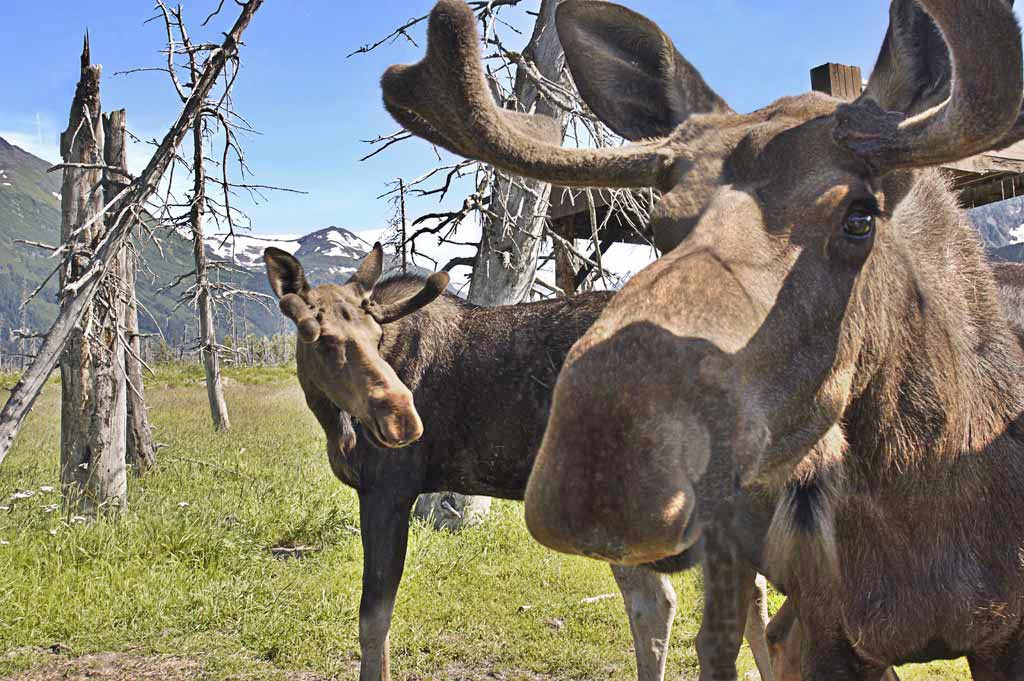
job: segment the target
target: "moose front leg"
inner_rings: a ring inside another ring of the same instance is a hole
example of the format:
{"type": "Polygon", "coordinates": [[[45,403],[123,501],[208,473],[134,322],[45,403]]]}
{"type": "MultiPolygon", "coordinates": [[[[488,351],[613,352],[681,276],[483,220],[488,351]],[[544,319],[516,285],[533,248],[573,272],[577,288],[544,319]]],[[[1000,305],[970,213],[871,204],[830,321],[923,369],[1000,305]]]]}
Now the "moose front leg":
{"type": "Polygon", "coordinates": [[[674,589],[668,577],[645,568],[613,565],[611,569],[624,599],[634,643],[639,681],[661,681],[664,677],[673,619],[676,611],[677,597],[674,589]]]}
{"type": "Polygon", "coordinates": [[[392,490],[377,490],[369,489],[359,493],[363,560],[362,594],[359,613],[359,631],[361,655],[360,681],[388,681],[390,677],[388,640],[390,626],[398,588],[403,572],[409,532],[409,514],[416,495],[396,493],[392,490]]]}
{"type": "MultiPolygon", "coordinates": [[[[703,621],[696,642],[697,652],[700,665],[700,681],[735,681],[737,677],[736,662],[747,625],[752,593],[755,586],[756,572],[750,564],[739,557],[731,545],[711,535],[708,539],[703,567],[705,600],[703,621]]],[[[763,668],[758,665],[764,681],[771,680],[770,666],[763,668]]],[[[759,633],[763,639],[763,630],[759,633]]]]}

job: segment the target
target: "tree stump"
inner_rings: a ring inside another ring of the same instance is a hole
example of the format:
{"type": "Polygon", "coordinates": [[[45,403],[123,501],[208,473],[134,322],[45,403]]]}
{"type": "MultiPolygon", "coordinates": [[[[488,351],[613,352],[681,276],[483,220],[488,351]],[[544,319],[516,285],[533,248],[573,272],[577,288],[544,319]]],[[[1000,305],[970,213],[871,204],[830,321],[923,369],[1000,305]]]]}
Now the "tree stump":
{"type": "Polygon", "coordinates": [[[414,507],[414,515],[430,523],[435,529],[455,531],[481,523],[488,515],[492,501],[491,497],[470,496],[449,492],[436,493],[420,495],[414,507]]]}
{"type": "MultiPolygon", "coordinates": [[[[111,264],[97,294],[70,335],[60,360],[62,382],[61,437],[61,484],[68,511],[91,517],[107,509],[119,510],[127,503],[126,448],[126,388],[123,337],[124,306],[119,285],[124,275],[120,260],[111,264]]],[[[71,108],[68,128],[61,136],[61,153],[64,163],[62,193],[62,239],[70,255],[60,274],[62,307],[77,295],[77,285],[98,274],[88,270],[90,258],[106,235],[104,208],[104,131],[100,103],[100,67],[91,65],[87,36],[81,59],[81,74],[71,108]]]]}

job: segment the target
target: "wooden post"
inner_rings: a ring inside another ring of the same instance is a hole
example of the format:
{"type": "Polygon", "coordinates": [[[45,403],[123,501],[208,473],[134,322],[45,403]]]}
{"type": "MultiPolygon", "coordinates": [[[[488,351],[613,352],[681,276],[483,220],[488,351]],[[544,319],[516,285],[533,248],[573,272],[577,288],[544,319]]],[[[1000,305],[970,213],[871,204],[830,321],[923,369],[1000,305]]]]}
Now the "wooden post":
{"type": "Polygon", "coordinates": [[[811,79],[812,89],[838,98],[850,101],[860,96],[863,90],[861,71],[859,67],[832,63],[827,63],[811,70],[811,79]]]}
{"type": "MultiPolygon", "coordinates": [[[[81,322],[72,330],[60,360],[62,381],[61,440],[61,474],[62,490],[70,512],[93,517],[104,510],[119,510],[127,504],[126,451],[126,388],[123,346],[121,342],[123,313],[118,285],[124,275],[115,261],[103,279],[95,298],[85,309],[81,322]]],[[[76,284],[82,283],[90,257],[106,235],[107,221],[101,218],[85,229],[84,224],[103,211],[104,132],[100,104],[100,67],[91,64],[87,35],[81,59],[81,74],[71,108],[68,128],[61,136],[61,154],[65,163],[91,167],[64,167],[62,195],[62,239],[72,255],[69,265],[60,271],[62,307],[75,295],[76,284]]]]}
{"type": "MultiPolygon", "coordinates": [[[[576,294],[576,283],[577,269],[579,264],[578,258],[559,241],[555,240],[554,247],[556,278],[556,285],[567,297],[576,294]]],[[[573,214],[552,221],[552,231],[570,244],[574,243],[575,235],[575,223],[573,214]]]]}
{"type": "MultiPolygon", "coordinates": [[[[124,303],[124,340],[127,344],[124,361],[127,384],[127,430],[126,454],[127,460],[138,474],[144,474],[155,466],[156,448],[148,418],[143,377],[142,350],[138,314],[138,302],[136,292],[137,254],[126,246],[121,255],[119,265],[124,273],[122,299],[124,303]]],[[[109,204],[127,183],[126,132],[126,117],[123,108],[103,117],[105,138],[104,155],[107,175],[105,185],[105,199],[109,204]]]]}

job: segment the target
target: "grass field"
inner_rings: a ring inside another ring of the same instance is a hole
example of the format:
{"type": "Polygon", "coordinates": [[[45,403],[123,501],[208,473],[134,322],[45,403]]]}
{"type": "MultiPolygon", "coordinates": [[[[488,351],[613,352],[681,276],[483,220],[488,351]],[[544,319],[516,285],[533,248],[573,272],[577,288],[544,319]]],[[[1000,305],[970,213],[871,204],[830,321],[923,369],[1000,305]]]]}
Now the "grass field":
{"type": "MultiPolygon", "coordinates": [[[[89,662],[119,668],[120,677],[96,673],[96,678],[353,679],[358,665],[357,618],[361,557],[356,496],[329,474],[321,431],[306,409],[291,370],[229,372],[228,396],[234,428],[229,434],[212,433],[199,369],[167,368],[150,381],[149,393],[158,439],[165,443],[158,472],[131,482],[129,512],[118,521],[82,525],[61,514],[57,489],[59,388],[49,385],[0,473],[0,678],[63,679],[85,654],[118,653],[115,657],[84,658],[89,662]],[[275,560],[270,549],[293,542],[317,549],[300,560],[275,560]],[[29,498],[10,498],[23,491],[36,492],[29,498]],[[153,669],[131,671],[136,663],[153,669]]],[[[582,604],[583,598],[617,592],[606,565],[546,552],[528,538],[517,503],[500,502],[486,523],[455,536],[414,526],[391,639],[393,674],[398,679],[596,679],[614,681],[636,678],[632,647],[620,598],[582,604]]],[[[696,678],[693,642],[699,625],[700,577],[693,573],[674,578],[679,597],[668,679],[696,678]]],[[[966,678],[966,667],[960,663],[903,669],[903,679],[966,678]]],[[[742,672],[753,669],[748,651],[743,650],[742,672]]]]}

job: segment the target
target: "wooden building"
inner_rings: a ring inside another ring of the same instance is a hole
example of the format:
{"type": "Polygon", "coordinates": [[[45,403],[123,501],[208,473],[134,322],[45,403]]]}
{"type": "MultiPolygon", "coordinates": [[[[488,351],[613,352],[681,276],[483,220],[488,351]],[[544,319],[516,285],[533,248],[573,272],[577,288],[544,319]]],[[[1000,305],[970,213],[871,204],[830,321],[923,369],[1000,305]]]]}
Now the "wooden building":
{"type": "MultiPolygon", "coordinates": [[[[964,207],[976,207],[1016,197],[1024,191],[1024,143],[1019,143],[1006,149],[986,153],[944,166],[943,170],[952,178],[954,188],[959,194],[964,207]]],[[[844,99],[851,100],[862,94],[863,84],[860,67],[829,63],[811,70],[812,90],[826,93],[844,99]]]]}
{"type": "MultiPolygon", "coordinates": [[[[649,192],[631,192],[637,203],[616,200],[616,194],[607,190],[585,191],[555,187],[552,192],[549,214],[553,232],[586,256],[590,262],[585,262],[559,242],[555,243],[556,284],[561,291],[567,294],[577,291],[590,276],[601,256],[615,243],[651,243],[647,216],[653,204],[653,194],[649,192]],[[579,248],[580,241],[590,242],[585,251],[579,248]],[[593,227],[595,223],[602,227],[595,236],[593,227]],[[593,210],[588,197],[593,197],[593,210]]],[[[948,174],[965,207],[976,207],[1024,195],[1024,141],[1003,150],[990,152],[944,166],[942,170],[948,174]]],[[[852,101],[861,94],[864,85],[861,68],[828,62],[810,71],[812,89],[852,101]]]]}

